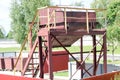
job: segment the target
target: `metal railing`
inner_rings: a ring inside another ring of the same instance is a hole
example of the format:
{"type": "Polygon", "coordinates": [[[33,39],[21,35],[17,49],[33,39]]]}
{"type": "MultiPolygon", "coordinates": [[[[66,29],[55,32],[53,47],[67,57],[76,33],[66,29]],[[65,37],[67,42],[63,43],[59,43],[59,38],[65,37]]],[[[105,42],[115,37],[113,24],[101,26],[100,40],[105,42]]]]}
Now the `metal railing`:
{"type": "MultiPolygon", "coordinates": [[[[47,13],[47,15],[42,14],[44,15],[40,15],[40,18],[46,19],[47,18],[46,28],[47,26],[49,31],[52,27],[49,25],[52,24],[54,25],[54,29],[55,28],[58,21],[56,20],[59,18],[64,18],[64,28],[67,33],[67,25],[68,27],[67,22],[68,17],[69,19],[73,19],[78,20],[78,19],[82,20],[86,20],[86,30],[89,34],[89,20],[92,19],[97,20],[96,16],[95,18],[90,18],[88,13],[90,12],[88,11],[93,11],[97,12],[101,11],[105,11],[107,9],[94,9],[82,8],[70,7],[56,6],[51,6],[47,7],[39,8],[39,10],[45,10],[44,12],[45,13],[47,13]],[[81,18],[73,16],[71,17],[72,16],[67,16],[67,12],[69,11],[74,11],[79,12],[77,11],[81,12],[79,11],[83,12],[83,11],[86,13],[85,16],[86,14],[85,18],[81,18]],[[62,17],[61,15],[56,16],[56,11],[62,11],[63,13],[62,17]],[[53,21],[50,20],[54,19],[53,20],[53,21]],[[46,10],[44,9],[48,9],[46,10]]],[[[106,17],[101,17],[104,18],[106,17]]]]}

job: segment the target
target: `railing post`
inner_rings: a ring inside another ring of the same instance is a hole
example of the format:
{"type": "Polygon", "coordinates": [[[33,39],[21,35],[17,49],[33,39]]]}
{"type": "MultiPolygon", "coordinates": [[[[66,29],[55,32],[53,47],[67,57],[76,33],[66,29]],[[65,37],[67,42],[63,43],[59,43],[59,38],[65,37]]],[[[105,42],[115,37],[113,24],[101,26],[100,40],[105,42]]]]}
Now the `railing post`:
{"type": "Polygon", "coordinates": [[[67,34],[67,17],[66,12],[66,8],[64,8],[64,14],[65,26],[65,30],[67,34]]]}
{"type": "Polygon", "coordinates": [[[56,13],[54,9],[54,29],[56,26],[56,13]]]}
{"type": "Polygon", "coordinates": [[[89,34],[89,21],[88,10],[86,10],[86,23],[87,31],[89,34]]]}
{"type": "Polygon", "coordinates": [[[50,29],[50,16],[49,18],[50,14],[49,13],[50,11],[48,7],[47,12],[47,17],[48,25],[47,23],[48,28],[48,32],[50,29]]]}

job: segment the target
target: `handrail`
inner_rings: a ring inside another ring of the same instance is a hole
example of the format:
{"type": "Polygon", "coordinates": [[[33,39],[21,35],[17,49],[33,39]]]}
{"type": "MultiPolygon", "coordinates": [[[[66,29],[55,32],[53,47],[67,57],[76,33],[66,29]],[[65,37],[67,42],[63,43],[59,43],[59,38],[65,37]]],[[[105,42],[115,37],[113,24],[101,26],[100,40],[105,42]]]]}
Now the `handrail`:
{"type": "Polygon", "coordinates": [[[41,18],[47,18],[48,23],[47,21],[45,28],[46,26],[48,28],[48,32],[51,28],[50,24],[54,24],[54,28],[56,25],[56,20],[54,20],[60,17],[56,16],[58,17],[55,17],[55,13],[57,10],[58,9],[62,10],[63,11],[64,19],[64,28],[67,33],[67,18],[76,19],[82,19],[80,20],[85,19],[86,21],[86,30],[89,34],[89,26],[90,28],[89,24],[89,20],[94,18],[89,18],[89,11],[93,12],[94,10],[94,12],[97,11],[104,11],[107,9],[98,9],[86,8],[72,7],[67,6],[69,7],[65,6],[67,7],[61,6],[46,6],[48,7],[38,8],[40,10],[47,9],[47,16],[43,15],[44,16],[38,16],[41,18]],[[75,17],[72,16],[72,17],[67,16],[66,13],[67,11],[71,11],[70,10],[74,11],[75,10],[76,11],[81,10],[79,11],[85,12],[86,16],[85,18],[81,18],[75,17]],[[50,8],[54,10],[55,11],[50,11],[50,8]],[[49,21],[51,20],[52,18],[54,22],[49,21]]]}
{"type": "Polygon", "coordinates": [[[72,7],[68,6],[45,6],[47,7],[37,8],[40,9],[53,8],[61,8],[65,9],[63,8],[70,9],[83,10],[90,10],[101,11],[105,11],[107,9],[103,9],[99,8],[100,9],[92,8],[82,8],[76,7],[70,6],[72,7]]]}
{"type": "Polygon", "coordinates": [[[21,58],[22,52],[28,39],[28,36],[30,32],[31,31],[35,21],[38,14],[38,10],[37,10],[31,24],[29,30],[28,29],[28,34],[26,35],[25,40],[24,40],[21,48],[20,51],[19,55],[15,63],[13,71],[14,71],[14,75],[15,75],[16,67],[19,60],[21,58]]]}

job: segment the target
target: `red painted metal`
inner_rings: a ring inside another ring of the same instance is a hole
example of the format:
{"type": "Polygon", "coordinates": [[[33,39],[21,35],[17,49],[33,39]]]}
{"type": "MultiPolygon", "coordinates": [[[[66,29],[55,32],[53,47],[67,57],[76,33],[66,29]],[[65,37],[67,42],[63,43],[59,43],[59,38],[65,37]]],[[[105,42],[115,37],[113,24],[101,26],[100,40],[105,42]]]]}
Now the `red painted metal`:
{"type": "MultiPolygon", "coordinates": [[[[53,70],[54,72],[63,70],[67,70],[68,68],[68,62],[69,60],[68,55],[66,51],[53,51],[52,54],[53,65],[52,63],[53,67],[53,70]],[[61,54],[65,54],[66,55],[61,55],[61,54]],[[58,55],[58,56],[55,55],[59,54],[58,55]]],[[[47,61],[44,66],[44,73],[48,73],[48,68],[47,61]]]]}
{"type": "MultiPolygon", "coordinates": [[[[83,60],[83,37],[81,37],[80,40],[80,58],[82,62],[83,60]]],[[[81,78],[83,78],[83,69],[81,67],[81,78]]]]}
{"type": "Polygon", "coordinates": [[[44,80],[42,79],[38,78],[40,79],[36,78],[30,78],[18,76],[14,76],[10,75],[0,74],[0,80],[44,80]]]}
{"type": "Polygon", "coordinates": [[[42,37],[38,37],[38,41],[39,49],[39,64],[40,68],[39,66],[40,74],[40,78],[44,78],[43,65],[43,60],[42,47],[42,37]]]}
{"type": "Polygon", "coordinates": [[[66,51],[77,63],[77,65],[78,63],[80,67],[78,68],[81,68],[85,70],[90,76],[92,76],[84,67],[82,64],[80,64],[78,60],[68,51],[64,45],[62,45],[62,43],[52,34],[50,34],[54,37],[55,41],[56,39],[57,41],[66,51]]]}
{"type": "Polygon", "coordinates": [[[120,78],[119,79],[120,73],[120,71],[114,71],[116,72],[106,73],[101,75],[95,76],[90,76],[92,77],[81,79],[84,80],[119,80],[120,78]]]}
{"type": "Polygon", "coordinates": [[[93,64],[94,66],[93,71],[93,75],[96,75],[96,71],[97,63],[96,64],[97,60],[96,47],[96,35],[91,36],[93,37],[93,64]],[[94,46],[95,46],[95,47],[94,48],[94,46]]]}
{"type": "Polygon", "coordinates": [[[47,40],[48,42],[47,41],[48,49],[48,58],[49,64],[48,65],[48,69],[50,76],[49,74],[49,79],[53,80],[53,67],[52,63],[53,65],[52,53],[52,49],[51,38],[51,34],[50,36],[48,32],[47,40]]]}
{"type": "Polygon", "coordinates": [[[106,38],[106,32],[103,37],[103,47],[104,51],[103,52],[103,57],[104,69],[104,73],[107,73],[107,53],[106,55],[107,51],[106,41],[107,43],[106,38]]]}

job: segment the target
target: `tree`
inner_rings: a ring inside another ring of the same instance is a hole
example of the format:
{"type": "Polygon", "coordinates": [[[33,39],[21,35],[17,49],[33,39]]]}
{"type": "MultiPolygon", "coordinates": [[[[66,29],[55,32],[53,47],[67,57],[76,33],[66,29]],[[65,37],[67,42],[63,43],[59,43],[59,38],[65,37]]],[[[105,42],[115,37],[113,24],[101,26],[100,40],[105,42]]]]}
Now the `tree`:
{"type": "Polygon", "coordinates": [[[77,2],[79,1],[76,2],[71,4],[73,6],[79,6],[83,7],[84,5],[81,1],[77,2]]]}
{"type": "Polygon", "coordinates": [[[6,37],[8,39],[14,39],[13,33],[14,32],[10,30],[6,37]]]}
{"type": "Polygon", "coordinates": [[[108,7],[107,12],[107,16],[109,25],[115,25],[113,24],[117,25],[115,24],[120,25],[119,23],[120,17],[120,0],[114,0],[113,2],[112,0],[108,7]]]}
{"type": "Polygon", "coordinates": [[[105,9],[106,9],[110,2],[110,0],[94,0],[91,5],[92,8],[97,8],[100,9],[98,8],[105,9]]]}
{"type": "Polygon", "coordinates": [[[5,38],[4,31],[4,29],[1,25],[0,27],[0,38],[5,38]]]}
{"type": "Polygon", "coordinates": [[[120,42],[120,34],[119,36],[120,32],[120,21],[119,23],[120,19],[120,0],[115,0],[111,2],[108,7],[107,12],[107,16],[109,27],[107,29],[107,38],[110,45],[111,43],[112,47],[112,54],[114,54],[114,52],[117,48],[120,42]]]}
{"type": "Polygon", "coordinates": [[[0,30],[0,38],[4,38],[4,35],[1,29],[0,30]]]}
{"type": "MultiPolygon", "coordinates": [[[[106,27],[107,20],[107,16],[105,15],[107,15],[107,11],[105,10],[104,11],[100,11],[96,12],[97,18],[99,19],[97,19],[100,25],[98,25],[98,28],[105,27],[106,27]]],[[[110,2],[110,0],[94,0],[91,5],[91,8],[101,9],[107,9],[108,6],[110,2]]]]}
{"type": "Polygon", "coordinates": [[[93,7],[98,8],[106,8],[107,9],[106,13],[107,21],[107,38],[108,42],[112,48],[112,53],[114,56],[114,52],[117,48],[120,42],[120,34],[119,36],[120,32],[120,21],[119,23],[120,19],[120,0],[94,0],[94,4],[92,4],[93,7]]]}
{"type": "Polygon", "coordinates": [[[34,16],[36,11],[38,10],[36,9],[44,6],[48,6],[50,4],[50,0],[13,0],[11,6],[11,7],[10,11],[11,9],[10,16],[12,20],[11,24],[11,28],[13,32],[13,36],[18,43],[22,43],[25,38],[26,34],[27,36],[28,28],[28,23],[31,22],[34,16]]]}

